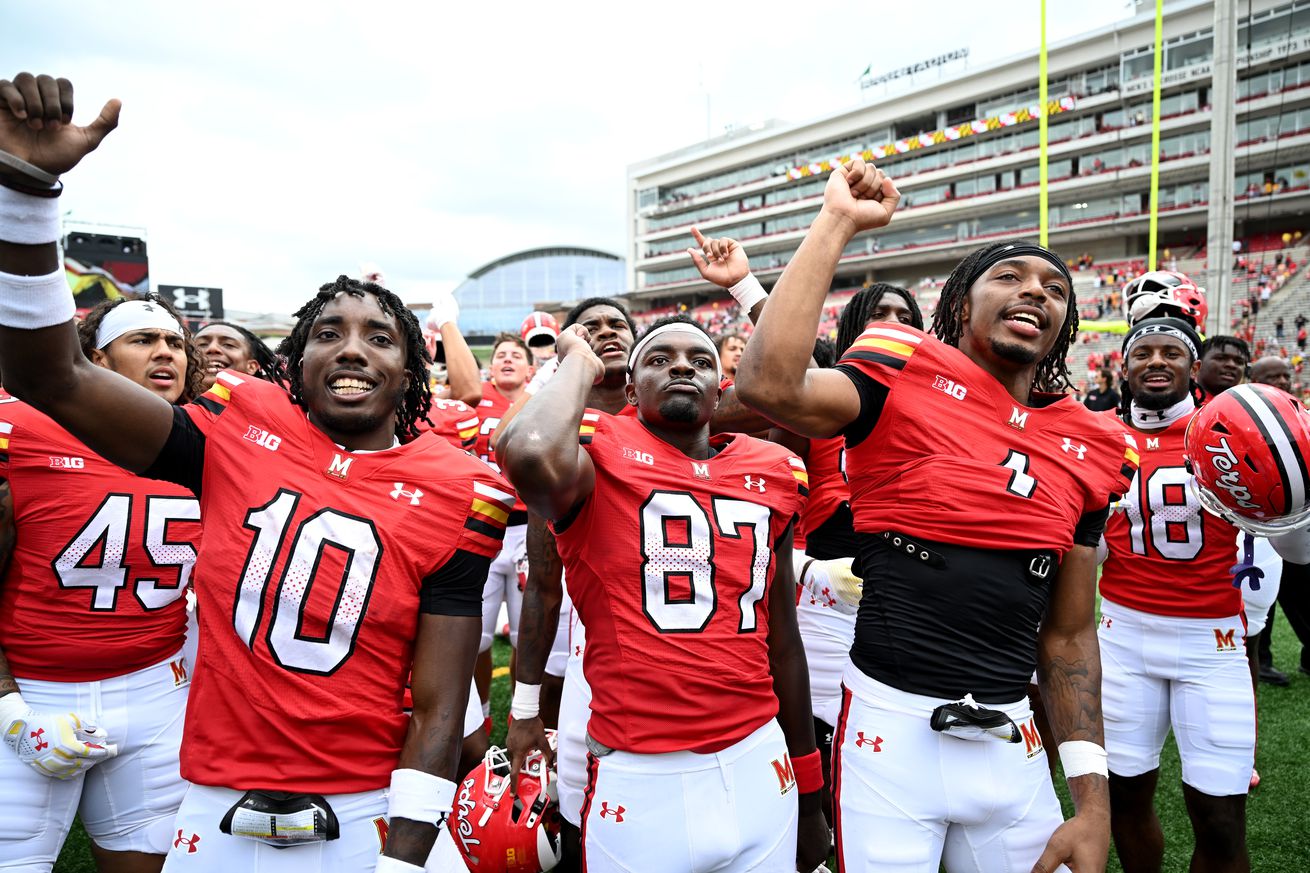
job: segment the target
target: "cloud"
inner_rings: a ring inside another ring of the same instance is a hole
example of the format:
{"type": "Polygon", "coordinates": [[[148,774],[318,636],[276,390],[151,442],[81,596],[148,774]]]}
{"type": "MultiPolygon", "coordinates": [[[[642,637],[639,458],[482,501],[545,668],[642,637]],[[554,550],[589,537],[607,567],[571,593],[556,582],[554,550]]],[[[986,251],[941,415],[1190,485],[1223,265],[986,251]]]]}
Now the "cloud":
{"type": "MultiPolygon", "coordinates": [[[[222,286],[234,308],[289,312],[323,282],[374,260],[403,294],[421,299],[501,255],[535,246],[571,244],[621,252],[624,239],[626,166],[721,132],[724,125],[780,117],[798,121],[858,103],[857,75],[870,62],[884,69],[968,44],[975,64],[1033,49],[1037,42],[1037,12],[978,23],[974,2],[937,0],[929,17],[920,3],[835,10],[778,2],[731,3],[705,7],[586,3],[254,3],[247,0],[207,7],[128,0],[92,13],[72,0],[8,7],[0,52],[11,67],[68,76],[78,88],[78,120],[86,121],[112,95],[124,100],[123,124],[83,166],[69,174],[64,206],[76,220],[141,226],[148,230],[154,283],[222,286]]],[[[1124,13],[1066,0],[1051,0],[1052,40],[1115,20],[1124,13]]]]}

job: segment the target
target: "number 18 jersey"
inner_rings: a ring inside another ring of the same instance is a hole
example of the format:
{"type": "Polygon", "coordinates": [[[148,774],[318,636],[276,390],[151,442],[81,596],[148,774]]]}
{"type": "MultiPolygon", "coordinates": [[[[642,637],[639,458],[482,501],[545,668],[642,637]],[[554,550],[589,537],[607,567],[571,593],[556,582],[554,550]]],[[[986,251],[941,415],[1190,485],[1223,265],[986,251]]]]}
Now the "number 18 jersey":
{"type": "Polygon", "coordinates": [[[588,412],[581,423],[582,441],[596,469],[595,489],[572,518],[556,524],[557,548],[565,566],[570,596],[588,633],[584,671],[593,693],[588,733],[604,745],[636,753],[716,752],[749,735],[778,712],[768,657],[768,596],[776,565],[773,548],[802,507],[808,483],[804,464],[781,447],[742,435],[713,440],[719,452],[706,461],[693,460],[652,434],[638,419],[588,412]]]}

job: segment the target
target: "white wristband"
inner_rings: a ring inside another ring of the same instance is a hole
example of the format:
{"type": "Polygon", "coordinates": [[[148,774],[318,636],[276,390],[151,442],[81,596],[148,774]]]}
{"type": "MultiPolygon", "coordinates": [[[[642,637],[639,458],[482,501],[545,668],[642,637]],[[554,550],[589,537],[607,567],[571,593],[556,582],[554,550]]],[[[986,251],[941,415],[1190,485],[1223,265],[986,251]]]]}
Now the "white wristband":
{"type": "Polygon", "coordinates": [[[0,272],[0,325],[16,328],[33,330],[64,323],[72,320],[75,314],[74,298],[63,269],[44,276],[20,276],[0,272]]]}
{"type": "Polygon", "coordinates": [[[456,784],[448,780],[416,769],[398,769],[393,771],[388,798],[388,819],[403,818],[435,825],[452,810],[456,784]]]}
{"type": "Polygon", "coordinates": [[[1092,774],[1108,777],[1107,751],[1101,746],[1089,741],[1066,741],[1058,746],[1059,755],[1066,779],[1092,774]]]}
{"type": "Polygon", "coordinates": [[[411,864],[389,856],[379,855],[375,869],[375,873],[421,873],[426,869],[422,866],[411,864]]]}
{"type": "Polygon", "coordinates": [[[518,682],[515,686],[510,711],[512,718],[519,721],[532,719],[537,717],[539,713],[541,686],[518,682]]]}
{"type": "Polygon", "coordinates": [[[767,298],[767,294],[759,281],[752,273],[748,273],[744,278],[727,289],[730,294],[742,308],[747,313],[758,303],[767,298]]]}
{"type": "Polygon", "coordinates": [[[58,241],[60,234],[60,197],[37,197],[0,186],[0,241],[29,245],[46,244],[58,241]]]}

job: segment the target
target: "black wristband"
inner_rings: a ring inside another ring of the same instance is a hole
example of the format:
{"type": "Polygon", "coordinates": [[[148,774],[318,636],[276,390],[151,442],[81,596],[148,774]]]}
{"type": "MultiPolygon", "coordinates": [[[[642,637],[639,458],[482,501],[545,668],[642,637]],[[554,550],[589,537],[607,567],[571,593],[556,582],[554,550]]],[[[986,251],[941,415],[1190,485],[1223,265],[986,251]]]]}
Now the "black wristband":
{"type": "Polygon", "coordinates": [[[59,179],[52,187],[41,187],[34,182],[30,185],[11,174],[0,173],[0,186],[26,195],[49,199],[59,197],[63,190],[63,183],[59,179]]]}

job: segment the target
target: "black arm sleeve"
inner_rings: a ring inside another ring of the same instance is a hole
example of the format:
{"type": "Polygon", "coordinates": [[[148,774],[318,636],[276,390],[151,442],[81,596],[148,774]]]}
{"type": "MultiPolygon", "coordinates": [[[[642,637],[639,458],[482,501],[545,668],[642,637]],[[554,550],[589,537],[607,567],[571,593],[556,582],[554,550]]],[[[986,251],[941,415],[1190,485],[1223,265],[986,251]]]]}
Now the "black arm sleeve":
{"type": "Polygon", "coordinates": [[[849,364],[839,364],[835,369],[844,374],[853,382],[861,398],[861,407],[859,416],[842,431],[848,447],[853,447],[864,440],[872,431],[877,424],[889,394],[889,388],[849,364]]]}
{"type": "Polygon", "coordinates": [[[482,612],[482,595],[492,558],[457,549],[447,563],[431,575],[424,579],[420,591],[420,613],[456,616],[480,616],[482,612]]]}
{"type": "Polygon", "coordinates": [[[175,406],[173,410],[173,425],[167,440],[159,455],[147,470],[140,473],[142,477],[168,481],[186,488],[198,496],[201,492],[206,442],[206,438],[186,412],[180,407],[175,406]]]}
{"type": "Polygon", "coordinates": [[[1104,532],[1108,519],[1110,509],[1108,504],[1101,509],[1089,511],[1083,514],[1075,528],[1073,539],[1075,544],[1095,548],[1104,532]]]}

